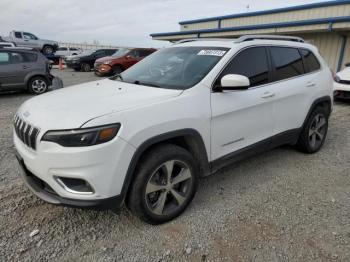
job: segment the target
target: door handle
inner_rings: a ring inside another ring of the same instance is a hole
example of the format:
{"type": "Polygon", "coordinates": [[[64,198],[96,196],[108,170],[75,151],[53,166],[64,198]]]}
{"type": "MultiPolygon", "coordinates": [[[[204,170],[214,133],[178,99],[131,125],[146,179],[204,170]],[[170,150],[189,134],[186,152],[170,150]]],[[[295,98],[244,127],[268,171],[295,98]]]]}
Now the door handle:
{"type": "Polygon", "coordinates": [[[24,69],[28,69],[30,67],[26,66],[21,67],[24,69]]]}
{"type": "Polygon", "coordinates": [[[312,82],[308,82],[306,86],[307,87],[312,87],[316,86],[316,83],[312,82]]]}
{"type": "Polygon", "coordinates": [[[260,97],[263,98],[270,98],[275,96],[275,93],[267,92],[266,92],[260,97]]]}

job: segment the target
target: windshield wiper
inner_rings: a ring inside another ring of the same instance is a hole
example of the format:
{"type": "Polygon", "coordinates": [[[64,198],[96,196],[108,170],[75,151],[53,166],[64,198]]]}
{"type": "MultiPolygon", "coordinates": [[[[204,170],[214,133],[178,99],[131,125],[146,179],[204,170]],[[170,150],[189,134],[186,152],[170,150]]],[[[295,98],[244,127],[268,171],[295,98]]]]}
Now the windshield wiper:
{"type": "Polygon", "coordinates": [[[134,81],[134,84],[141,85],[143,85],[153,87],[161,87],[159,85],[151,83],[143,82],[142,82],[138,80],[134,81]]]}
{"type": "Polygon", "coordinates": [[[122,78],[121,74],[116,74],[118,75],[115,75],[109,78],[109,79],[114,80],[118,79],[119,77],[119,80],[123,82],[123,78],[122,78]]]}

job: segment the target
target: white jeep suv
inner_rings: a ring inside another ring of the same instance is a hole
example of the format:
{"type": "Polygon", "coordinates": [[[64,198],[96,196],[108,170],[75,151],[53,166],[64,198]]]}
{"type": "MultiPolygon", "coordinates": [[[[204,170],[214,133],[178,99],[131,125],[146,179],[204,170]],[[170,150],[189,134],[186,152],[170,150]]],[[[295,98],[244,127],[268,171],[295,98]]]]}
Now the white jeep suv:
{"type": "Polygon", "coordinates": [[[171,220],[183,212],[194,197],[199,178],[213,173],[230,163],[263,151],[285,144],[295,145],[302,152],[315,154],[322,146],[326,137],[329,117],[332,110],[332,74],[316,48],[299,38],[271,36],[244,36],[237,39],[186,40],[156,52],[121,74],[108,79],[83,84],[51,92],[28,100],[19,109],[14,118],[14,142],[22,171],[21,177],[34,194],[46,201],[55,204],[84,207],[118,208],[124,201],[133,213],[148,223],[157,224],[171,220]]]}

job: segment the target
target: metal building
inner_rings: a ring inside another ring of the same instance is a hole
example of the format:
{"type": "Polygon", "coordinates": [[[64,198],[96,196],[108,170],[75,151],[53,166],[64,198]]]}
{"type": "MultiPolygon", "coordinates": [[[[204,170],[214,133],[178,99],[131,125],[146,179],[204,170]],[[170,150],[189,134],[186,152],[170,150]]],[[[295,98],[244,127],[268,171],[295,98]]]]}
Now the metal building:
{"type": "Polygon", "coordinates": [[[335,1],[330,1],[270,10],[221,16],[180,22],[180,32],[155,33],[150,36],[155,40],[160,40],[175,41],[188,38],[207,37],[221,37],[234,38],[246,34],[287,34],[302,37],[307,41],[317,46],[329,65],[333,70],[338,71],[343,67],[345,62],[350,62],[350,41],[349,37],[350,29],[350,0],[339,0],[335,1]]]}

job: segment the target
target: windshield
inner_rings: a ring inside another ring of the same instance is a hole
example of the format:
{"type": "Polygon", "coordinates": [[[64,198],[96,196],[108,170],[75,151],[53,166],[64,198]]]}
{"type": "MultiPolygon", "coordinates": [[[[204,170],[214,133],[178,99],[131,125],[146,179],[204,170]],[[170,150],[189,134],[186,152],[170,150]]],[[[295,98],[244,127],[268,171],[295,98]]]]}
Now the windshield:
{"type": "Polygon", "coordinates": [[[83,56],[84,55],[90,55],[96,51],[94,50],[86,50],[81,53],[79,54],[83,56]]]}
{"type": "Polygon", "coordinates": [[[228,48],[216,47],[173,47],[160,50],[147,57],[132,67],[122,73],[119,78],[115,78],[125,82],[151,86],[172,89],[186,89],[192,87],[204,78],[225,54],[228,50],[228,48]]]}
{"type": "Polygon", "coordinates": [[[118,49],[118,51],[117,51],[111,55],[114,57],[121,57],[127,54],[130,50],[125,48],[121,48],[122,49],[118,49]]]}

